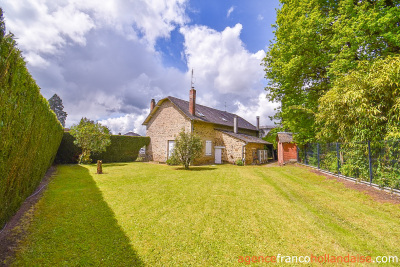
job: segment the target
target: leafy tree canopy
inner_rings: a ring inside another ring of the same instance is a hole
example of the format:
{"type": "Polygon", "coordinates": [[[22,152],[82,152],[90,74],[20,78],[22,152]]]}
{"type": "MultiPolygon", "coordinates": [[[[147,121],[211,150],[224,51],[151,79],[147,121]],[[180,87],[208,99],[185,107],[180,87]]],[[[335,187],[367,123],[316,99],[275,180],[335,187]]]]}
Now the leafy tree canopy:
{"type": "Polygon", "coordinates": [[[400,54],[400,0],[375,0],[363,1],[345,0],[341,1],[331,0],[299,0],[295,1],[281,0],[281,8],[277,12],[277,19],[275,27],[275,37],[263,62],[269,83],[266,89],[268,98],[273,101],[281,101],[281,108],[277,115],[282,121],[283,126],[296,133],[296,139],[301,143],[314,141],[316,133],[320,131],[320,125],[315,123],[320,98],[326,94],[334,85],[337,79],[358,67],[360,62],[371,62],[394,55],[400,54]]]}
{"type": "Polygon", "coordinates": [[[61,98],[56,94],[54,94],[48,101],[51,109],[54,111],[58,119],[59,120],[63,127],[65,127],[65,121],[67,117],[68,113],[63,110],[64,108],[61,98]]]}
{"type": "Polygon", "coordinates": [[[321,131],[319,135],[321,138],[329,141],[336,140],[350,141],[355,140],[361,141],[372,140],[382,140],[386,135],[386,138],[399,138],[400,128],[400,56],[378,60],[371,64],[365,61],[359,62],[357,70],[352,71],[347,75],[338,78],[330,91],[320,98],[317,118],[317,122],[321,124],[321,131]]]}
{"type": "Polygon", "coordinates": [[[186,132],[183,128],[175,140],[175,144],[173,153],[172,157],[174,161],[179,163],[183,165],[185,169],[189,169],[190,164],[197,158],[201,155],[203,147],[203,143],[199,136],[195,134],[190,132],[186,132]]]}
{"type": "Polygon", "coordinates": [[[98,153],[105,151],[107,146],[111,145],[110,135],[111,137],[110,130],[106,126],[102,126],[100,123],[90,120],[86,118],[82,118],[79,124],[71,127],[70,131],[71,135],[75,138],[74,144],[82,148],[82,153],[79,158],[79,163],[91,163],[90,156],[91,152],[98,153]]]}

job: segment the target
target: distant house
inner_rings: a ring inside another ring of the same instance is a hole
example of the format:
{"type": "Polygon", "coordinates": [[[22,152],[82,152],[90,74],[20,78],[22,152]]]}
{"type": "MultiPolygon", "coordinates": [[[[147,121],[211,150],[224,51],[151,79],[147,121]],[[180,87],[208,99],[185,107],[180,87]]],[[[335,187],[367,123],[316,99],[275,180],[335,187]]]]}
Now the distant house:
{"type": "Polygon", "coordinates": [[[263,138],[270,132],[270,131],[276,127],[277,126],[260,126],[259,128],[260,132],[260,136],[258,137],[263,138]]]}
{"type": "Polygon", "coordinates": [[[123,135],[125,136],[142,136],[138,134],[133,132],[128,132],[123,135]]]}
{"type": "Polygon", "coordinates": [[[204,146],[202,155],[194,164],[219,164],[224,162],[233,163],[240,159],[244,160],[244,164],[253,164],[265,161],[265,146],[271,146],[273,145],[259,138],[259,129],[244,119],[234,114],[205,106],[196,104],[196,91],[193,87],[190,91],[189,101],[184,100],[169,96],[161,100],[156,104],[154,99],[151,100],[150,109],[150,113],[142,124],[146,126],[146,135],[150,137],[150,143],[146,149],[146,154],[150,160],[161,162],[165,162],[171,155],[173,151],[175,143],[175,138],[182,129],[196,133],[202,139],[204,146]]]}
{"type": "Polygon", "coordinates": [[[278,153],[278,163],[282,165],[288,162],[296,162],[297,160],[297,147],[295,143],[293,141],[293,134],[290,132],[279,132],[277,133],[278,153]]]}

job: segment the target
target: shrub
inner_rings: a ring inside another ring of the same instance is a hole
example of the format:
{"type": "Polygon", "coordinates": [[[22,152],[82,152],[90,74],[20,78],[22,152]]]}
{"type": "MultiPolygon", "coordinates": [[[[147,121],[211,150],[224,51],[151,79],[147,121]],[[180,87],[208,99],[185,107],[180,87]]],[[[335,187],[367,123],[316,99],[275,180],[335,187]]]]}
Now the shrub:
{"type": "Polygon", "coordinates": [[[51,111],[48,102],[40,93],[40,89],[28,71],[23,58],[15,43],[12,34],[5,35],[5,27],[1,8],[0,10],[0,128],[0,227],[11,217],[21,204],[36,188],[53,161],[62,137],[62,127],[53,111],[51,111]]]}
{"type": "Polygon", "coordinates": [[[101,153],[92,153],[92,158],[94,161],[101,160],[105,163],[114,162],[132,162],[136,160],[138,156],[140,150],[143,146],[147,146],[150,141],[150,137],[131,136],[115,135],[111,135],[111,145],[107,147],[106,151],[101,153]]]}
{"type": "Polygon", "coordinates": [[[175,145],[173,154],[171,158],[183,165],[185,169],[189,169],[189,165],[197,158],[200,156],[203,148],[203,143],[199,136],[191,132],[186,132],[184,128],[180,132],[178,136],[175,141],[175,145]]]}
{"type": "Polygon", "coordinates": [[[95,122],[86,118],[82,118],[79,124],[72,126],[70,131],[71,135],[75,138],[74,143],[75,144],[82,149],[82,153],[79,157],[79,164],[88,164],[92,162],[91,153],[100,153],[105,151],[107,146],[109,146],[111,142],[110,137],[111,136],[110,131],[107,127],[102,125],[98,122],[95,122]]]}
{"type": "MultiPolygon", "coordinates": [[[[137,159],[140,148],[149,144],[151,138],[147,137],[136,137],[130,136],[112,135],[110,141],[111,139],[111,144],[107,147],[105,152],[94,154],[96,153],[92,153],[91,157],[94,161],[101,160],[105,163],[116,162],[131,162],[137,159]]],[[[78,158],[81,153],[81,149],[74,144],[74,138],[69,132],[65,132],[59,149],[56,158],[55,162],[62,164],[78,163],[78,158]]]]}
{"type": "Polygon", "coordinates": [[[243,163],[242,159],[237,159],[239,160],[236,160],[235,164],[238,166],[244,166],[244,161],[243,163]]]}
{"type": "Polygon", "coordinates": [[[64,132],[61,143],[57,152],[56,158],[55,159],[55,163],[60,164],[72,164],[77,163],[79,159],[79,155],[82,153],[82,149],[77,146],[73,143],[74,141],[74,137],[68,132],[64,132]]]}
{"type": "Polygon", "coordinates": [[[174,166],[177,165],[179,165],[179,161],[175,158],[177,157],[171,156],[173,157],[169,157],[166,162],[166,164],[174,166]]]}

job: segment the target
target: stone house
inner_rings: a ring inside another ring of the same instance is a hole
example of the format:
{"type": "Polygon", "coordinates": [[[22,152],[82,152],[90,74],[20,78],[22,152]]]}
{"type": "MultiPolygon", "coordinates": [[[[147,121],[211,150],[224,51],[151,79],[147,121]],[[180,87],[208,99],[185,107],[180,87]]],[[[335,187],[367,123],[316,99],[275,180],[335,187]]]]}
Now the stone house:
{"type": "Polygon", "coordinates": [[[279,132],[277,133],[278,153],[278,162],[281,166],[282,165],[289,162],[297,162],[297,147],[295,143],[293,141],[293,134],[289,132],[279,132]]]}
{"type": "Polygon", "coordinates": [[[154,99],[151,100],[150,109],[150,113],[142,124],[146,126],[146,136],[150,136],[150,143],[146,148],[146,155],[151,160],[159,162],[166,162],[173,152],[176,137],[182,129],[193,132],[199,136],[203,142],[203,149],[202,156],[193,164],[219,164],[224,162],[233,163],[240,159],[244,160],[245,164],[265,163],[266,159],[265,147],[273,145],[259,138],[259,129],[244,119],[234,114],[205,106],[196,104],[196,91],[193,87],[190,91],[189,101],[184,100],[169,96],[161,100],[156,104],[154,99]]]}

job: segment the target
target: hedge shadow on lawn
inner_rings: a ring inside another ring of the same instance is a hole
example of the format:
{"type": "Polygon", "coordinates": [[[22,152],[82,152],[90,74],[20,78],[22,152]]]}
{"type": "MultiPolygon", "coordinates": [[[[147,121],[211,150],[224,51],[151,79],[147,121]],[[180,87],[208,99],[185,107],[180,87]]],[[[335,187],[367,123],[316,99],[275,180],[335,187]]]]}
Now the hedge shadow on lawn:
{"type": "Polygon", "coordinates": [[[79,266],[83,265],[108,266],[116,265],[123,266],[144,266],[143,262],[132,247],[129,239],[119,225],[114,213],[105,200],[88,169],[78,165],[58,166],[58,174],[50,185],[38,206],[31,226],[32,232],[27,236],[21,251],[17,255],[14,265],[22,265],[30,263],[41,265],[64,265],[79,266]]]}

